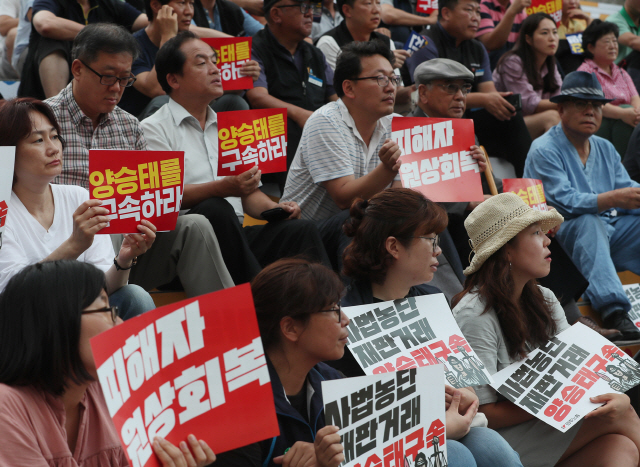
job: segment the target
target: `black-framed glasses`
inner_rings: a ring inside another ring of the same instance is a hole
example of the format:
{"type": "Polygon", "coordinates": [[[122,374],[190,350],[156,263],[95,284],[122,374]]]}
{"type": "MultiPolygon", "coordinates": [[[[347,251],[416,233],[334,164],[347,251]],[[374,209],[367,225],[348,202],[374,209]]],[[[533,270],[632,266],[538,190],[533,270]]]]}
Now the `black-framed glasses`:
{"type": "Polygon", "coordinates": [[[337,304],[331,308],[318,310],[312,313],[331,312],[335,312],[337,315],[337,322],[340,323],[342,317],[341,306],[339,303],[337,304]]]}
{"type": "Polygon", "coordinates": [[[350,81],[367,80],[377,80],[377,84],[381,87],[386,87],[391,81],[394,86],[399,86],[402,82],[402,78],[396,75],[392,76],[381,75],[379,76],[375,76],[355,78],[351,78],[350,81]]]}
{"type": "Polygon", "coordinates": [[[442,84],[437,82],[436,85],[442,87],[447,94],[452,95],[456,95],[460,90],[464,96],[468,95],[471,92],[472,86],[471,84],[466,84],[460,85],[452,83],[442,84]]]}
{"type": "Polygon", "coordinates": [[[591,106],[594,111],[601,111],[604,104],[598,101],[578,100],[569,100],[576,109],[580,112],[586,111],[587,106],[591,106]]]}
{"type": "Polygon", "coordinates": [[[120,78],[116,76],[110,75],[103,75],[99,73],[90,67],[84,62],[81,59],[80,62],[87,68],[100,78],[100,84],[107,86],[111,86],[118,82],[121,87],[131,87],[137,79],[135,76],[131,75],[128,77],[120,78]]]}
{"type": "Polygon", "coordinates": [[[113,323],[115,324],[118,317],[118,310],[119,310],[117,306],[108,306],[110,307],[105,307],[97,309],[88,310],[84,310],[83,309],[82,314],[88,314],[102,312],[110,312],[113,323]]]}
{"type": "Polygon", "coordinates": [[[299,7],[300,11],[303,15],[305,15],[310,11],[314,10],[314,4],[308,3],[298,3],[300,4],[296,4],[280,5],[276,7],[279,8],[299,7]]]}
{"type": "Polygon", "coordinates": [[[407,238],[416,238],[430,240],[432,243],[432,248],[435,253],[436,249],[440,246],[440,239],[438,235],[437,235],[433,237],[419,236],[412,236],[407,238]]]}

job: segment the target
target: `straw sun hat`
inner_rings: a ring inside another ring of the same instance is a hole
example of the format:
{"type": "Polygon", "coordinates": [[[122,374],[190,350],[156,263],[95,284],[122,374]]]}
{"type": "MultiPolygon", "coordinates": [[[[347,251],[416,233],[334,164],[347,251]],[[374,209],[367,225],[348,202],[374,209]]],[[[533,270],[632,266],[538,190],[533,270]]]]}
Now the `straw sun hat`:
{"type": "Polygon", "coordinates": [[[557,211],[544,212],[531,209],[516,193],[504,193],[492,197],[482,203],[474,209],[464,222],[465,227],[470,238],[470,244],[474,255],[469,267],[463,271],[467,276],[477,271],[487,259],[521,231],[532,224],[539,223],[543,231],[548,231],[562,223],[564,219],[557,211]]]}

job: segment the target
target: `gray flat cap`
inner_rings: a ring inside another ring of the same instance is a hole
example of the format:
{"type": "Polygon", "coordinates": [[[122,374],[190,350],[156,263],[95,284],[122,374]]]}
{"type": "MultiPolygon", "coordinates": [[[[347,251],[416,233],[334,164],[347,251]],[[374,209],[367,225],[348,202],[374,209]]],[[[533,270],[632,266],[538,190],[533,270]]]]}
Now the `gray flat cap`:
{"type": "Polygon", "coordinates": [[[422,63],[414,70],[414,81],[417,85],[424,84],[437,79],[462,79],[471,83],[474,83],[474,74],[465,66],[460,63],[453,60],[442,58],[435,58],[422,63]]]}

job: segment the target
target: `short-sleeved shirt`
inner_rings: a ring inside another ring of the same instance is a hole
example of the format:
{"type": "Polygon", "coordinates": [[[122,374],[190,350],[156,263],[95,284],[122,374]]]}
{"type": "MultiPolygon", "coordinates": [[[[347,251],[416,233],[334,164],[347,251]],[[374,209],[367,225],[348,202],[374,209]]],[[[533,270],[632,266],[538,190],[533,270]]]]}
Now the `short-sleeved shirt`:
{"type": "MultiPolygon", "coordinates": [[[[138,58],[133,62],[131,71],[134,76],[138,76],[141,73],[151,71],[155,65],[155,61],[159,48],[151,41],[146,32],[145,27],[133,34],[138,44],[139,54],[138,58]]],[[[121,100],[118,105],[122,109],[134,115],[139,115],[149,103],[152,99],[139,91],[133,86],[125,89],[121,100]]]]}
{"type": "MultiPolygon", "coordinates": [[[[298,47],[292,57],[289,51],[280,44],[278,44],[279,50],[277,53],[283,54],[284,53],[290,57],[301,75],[304,75],[303,71],[305,66],[302,47],[298,47]]],[[[257,87],[269,88],[266,74],[264,70],[264,65],[262,60],[254,48],[252,51],[252,59],[258,63],[260,67],[260,74],[258,78],[254,83],[254,88],[257,87]]],[[[333,80],[334,74],[333,70],[327,62],[325,57],[325,74],[326,86],[325,93],[326,99],[335,94],[335,90],[333,86],[333,80]]],[[[265,30],[267,34],[272,34],[270,30],[267,27],[265,30]]]]}
{"type": "Polygon", "coordinates": [[[311,37],[314,42],[315,41],[320,38],[323,34],[336,27],[341,23],[344,19],[340,12],[334,9],[334,16],[331,15],[328,9],[323,6],[322,9],[322,13],[319,22],[313,21],[311,37]]]}
{"type": "Polygon", "coordinates": [[[572,34],[584,31],[587,27],[587,21],[583,19],[570,18],[567,23],[567,25],[563,24],[560,24],[557,29],[559,39],[561,40],[566,39],[566,34],[572,34]]]}
{"type": "Polygon", "coordinates": [[[73,95],[73,81],[57,95],[45,101],[52,109],[61,128],[61,135],[66,142],[62,174],[56,178],[55,182],[70,185],[79,185],[89,190],[89,149],[140,150],[147,150],[147,145],[139,121],[130,114],[117,107],[108,114],[102,114],[98,126],[94,130],[92,121],[80,108],[73,95]]]}
{"type": "MultiPolygon", "coordinates": [[[[3,244],[0,250],[0,292],[4,289],[11,278],[26,266],[40,262],[54,251],[73,234],[73,214],[80,205],[89,199],[89,193],[81,187],[65,185],[51,185],[55,208],[53,222],[48,231],[32,216],[14,192],[11,195],[3,239],[3,244]]],[[[91,264],[106,272],[113,263],[114,249],[108,235],[95,235],[91,246],[78,256],[77,260],[91,264]]]]}
{"type": "MultiPolygon", "coordinates": [[[[520,94],[522,101],[522,111],[525,116],[533,114],[541,100],[546,99],[560,94],[562,81],[558,68],[554,68],[555,79],[558,87],[554,92],[545,92],[541,89],[535,90],[533,86],[528,80],[523,68],[522,60],[518,55],[512,54],[503,60],[499,67],[494,71],[493,76],[496,88],[499,91],[506,92],[510,91],[516,94],[520,94]]],[[[540,73],[541,77],[544,78],[548,72],[547,68],[545,63],[540,73]]]]}
{"type": "Polygon", "coordinates": [[[595,73],[600,84],[607,99],[614,99],[610,104],[617,105],[630,104],[633,97],[638,96],[638,92],[632,80],[627,71],[614,64],[611,65],[611,76],[602,69],[591,59],[586,59],[577,71],[583,71],[591,73],[595,73]]]}
{"type": "Polygon", "coordinates": [[[321,182],[352,175],[357,179],[373,171],[380,162],[378,154],[385,140],[391,137],[391,122],[393,115],[383,117],[378,120],[368,147],[364,142],[356,127],[355,123],[344,103],[341,99],[329,103],[317,110],[306,122],[299,146],[289,171],[282,200],[297,202],[301,209],[303,218],[317,221],[326,219],[341,211],[321,182]]]}
{"type": "MultiPolygon", "coordinates": [[[[608,17],[606,21],[616,24],[619,29],[619,36],[629,32],[635,35],[639,35],[640,31],[640,26],[636,25],[630,17],[623,6],[620,11],[608,17]]],[[[619,64],[633,49],[620,43],[618,56],[614,63],[619,64]]]]}
{"type": "Polygon", "coordinates": [[[31,387],[14,387],[0,384],[0,466],[41,467],[68,467],[80,465],[84,467],[125,467],[129,465],[117,432],[109,414],[99,382],[91,382],[88,387],[80,403],[79,412],[79,428],[75,453],[70,452],[65,427],[65,408],[62,399],[37,390],[31,387]]]}
{"type": "Polygon", "coordinates": [[[109,21],[123,26],[130,30],[135,21],[142,13],[124,1],[112,0],[90,0],[90,9],[86,17],[82,8],[75,0],[35,0],[33,6],[33,16],[42,11],[49,11],[55,15],[85,25],[100,22],[109,21]],[[111,11],[107,12],[105,5],[108,2],[116,16],[112,18],[111,11]],[[68,3],[67,14],[63,15],[64,10],[61,3],[68,3]]]}

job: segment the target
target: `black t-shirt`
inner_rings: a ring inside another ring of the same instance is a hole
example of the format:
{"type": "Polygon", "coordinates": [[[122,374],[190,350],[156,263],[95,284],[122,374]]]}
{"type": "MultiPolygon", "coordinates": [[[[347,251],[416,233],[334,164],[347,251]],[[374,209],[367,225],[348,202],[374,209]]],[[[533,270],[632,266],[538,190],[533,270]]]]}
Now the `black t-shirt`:
{"type": "Polygon", "coordinates": [[[309,419],[307,405],[307,383],[305,379],[302,390],[296,395],[287,395],[287,399],[288,399],[292,407],[297,410],[306,421],[309,422],[309,419]]]}
{"type": "Polygon", "coordinates": [[[33,6],[33,17],[40,11],[49,11],[58,16],[84,25],[102,22],[111,22],[121,25],[130,30],[135,21],[141,13],[129,4],[118,0],[90,0],[90,11],[85,19],[83,8],[74,0],[35,0],[33,6]]]}

